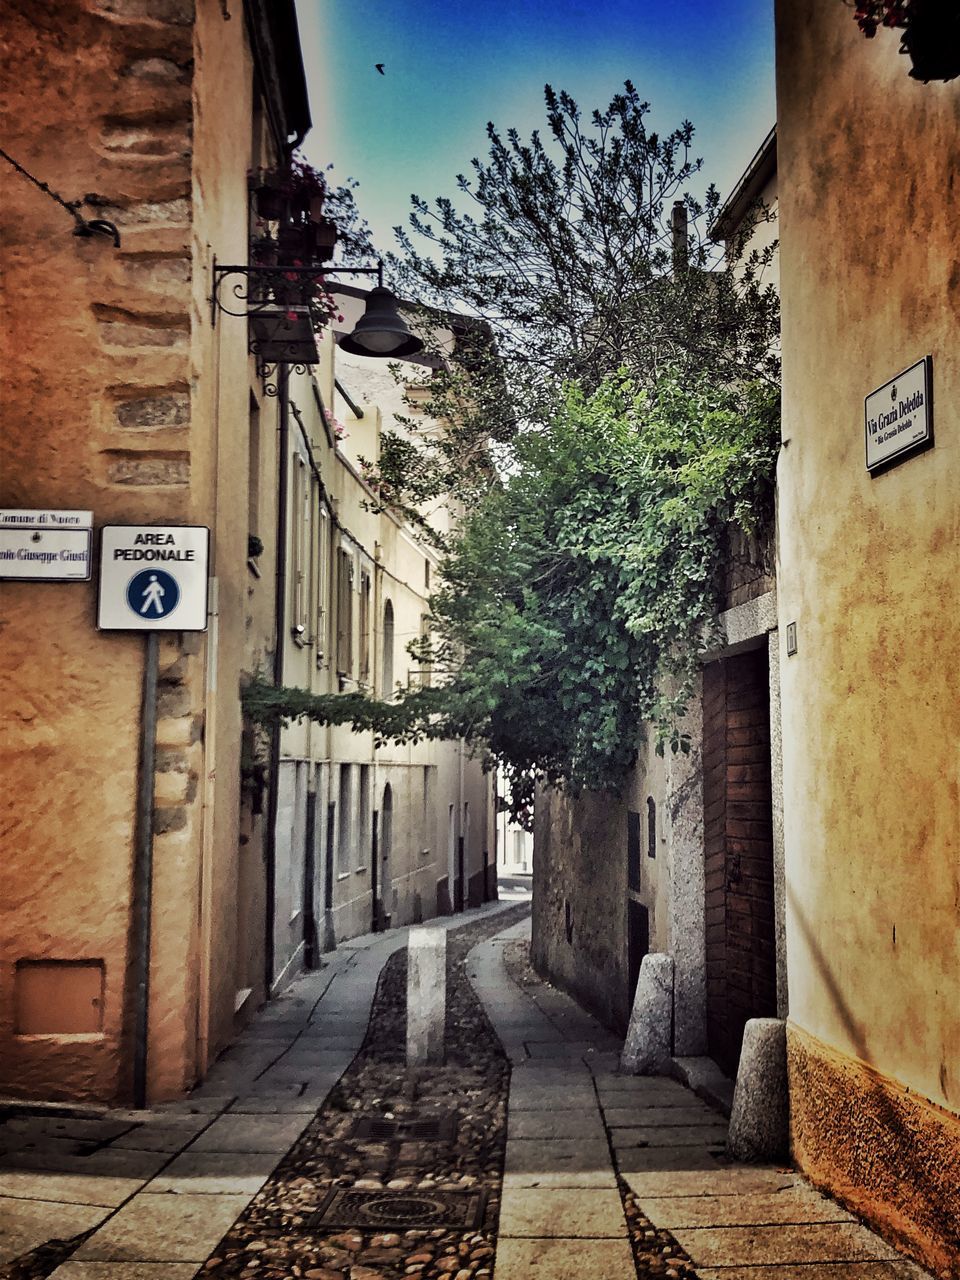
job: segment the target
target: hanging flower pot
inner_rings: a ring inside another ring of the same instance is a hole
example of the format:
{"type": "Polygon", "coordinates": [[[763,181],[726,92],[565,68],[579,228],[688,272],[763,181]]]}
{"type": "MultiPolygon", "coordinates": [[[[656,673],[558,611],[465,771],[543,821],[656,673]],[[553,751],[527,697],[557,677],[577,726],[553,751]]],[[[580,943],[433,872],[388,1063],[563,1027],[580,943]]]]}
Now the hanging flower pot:
{"type": "Polygon", "coordinates": [[[281,263],[291,263],[297,260],[303,261],[311,258],[312,238],[310,230],[310,224],[300,223],[287,223],[280,226],[278,233],[278,258],[281,263]]]}
{"type": "Polygon", "coordinates": [[[325,189],[312,193],[309,201],[308,214],[309,219],[314,222],[320,222],[323,218],[323,210],[325,202],[325,189]]]}
{"type": "Polygon", "coordinates": [[[960,75],[960,7],[955,0],[855,0],[854,18],[866,38],[874,38],[882,26],[902,31],[900,52],[908,55],[912,64],[911,77],[926,83],[932,80],[950,81],[960,75]]]}
{"type": "Polygon", "coordinates": [[[289,202],[289,197],[284,191],[276,186],[265,183],[254,187],[254,194],[257,216],[265,221],[281,221],[287,217],[289,202]]]}
{"type": "Polygon", "coordinates": [[[910,7],[910,19],[904,30],[901,41],[901,51],[910,57],[912,65],[910,76],[925,83],[933,80],[948,81],[960,76],[960,6],[941,0],[912,0],[910,7]]]}
{"type": "Polygon", "coordinates": [[[249,314],[250,333],[251,337],[250,348],[253,354],[269,364],[316,364],[319,359],[312,315],[309,308],[304,306],[278,307],[265,308],[249,314]]]}
{"type": "Polygon", "coordinates": [[[323,217],[312,222],[313,232],[313,245],[315,258],[320,261],[327,261],[332,255],[338,240],[338,229],[336,223],[330,218],[323,217]]]}

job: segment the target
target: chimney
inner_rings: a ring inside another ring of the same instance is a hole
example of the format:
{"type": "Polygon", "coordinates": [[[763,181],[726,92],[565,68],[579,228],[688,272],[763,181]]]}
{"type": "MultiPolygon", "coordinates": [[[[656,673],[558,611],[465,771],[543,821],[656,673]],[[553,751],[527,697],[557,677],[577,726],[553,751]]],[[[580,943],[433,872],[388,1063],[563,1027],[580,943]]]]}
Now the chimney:
{"type": "Polygon", "coordinates": [[[678,274],[685,271],[688,266],[688,218],[687,211],[684,201],[678,200],[673,203],[670,218],[670,224],[672,240],[672,252],[674,272],[678,274]]]}

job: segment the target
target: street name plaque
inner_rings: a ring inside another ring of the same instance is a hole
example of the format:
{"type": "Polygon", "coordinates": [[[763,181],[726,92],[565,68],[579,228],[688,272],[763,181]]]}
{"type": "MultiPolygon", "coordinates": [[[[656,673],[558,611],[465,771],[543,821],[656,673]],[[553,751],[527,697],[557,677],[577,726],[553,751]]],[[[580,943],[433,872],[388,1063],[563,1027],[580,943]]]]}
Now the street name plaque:
{"type": "Polygon", "coordinates": [[[868,395],[864,400],[866,467],[870,473],[879,472],[933,445],[932,385],[932,359],[928,356],[908,368],[868,395]]]}
{"type": "Polygon", "coordinates": [[[30,581],[85,581],[91,577],[91,545],[93,516],[91,511],[2,509],[0,513],[0,578],[30,581]]]}
{"type": "Polygon", "coordinates": [[[105,526],[102,531],[98,612],[98,627],[102,630],[144,631],[205,631],[207,626],[209,529],[197,526],[105,526]]]}

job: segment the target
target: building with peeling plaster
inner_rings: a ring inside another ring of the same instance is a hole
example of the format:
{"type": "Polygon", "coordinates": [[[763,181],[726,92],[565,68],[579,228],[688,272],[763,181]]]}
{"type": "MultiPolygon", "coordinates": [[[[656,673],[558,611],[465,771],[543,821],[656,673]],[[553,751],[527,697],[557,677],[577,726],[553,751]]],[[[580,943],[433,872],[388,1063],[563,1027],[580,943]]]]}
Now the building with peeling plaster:
{"type": "MultiPolygon", "coordinates": [[[[26,173],[6,163],[0,224],[4,274],[1,511],[93,512],[90,579],[3,582],[0,675],[4,824],[0,876],[0,1092],[34,1099],[124,1103],[135,1097],[138,1062],[149,1101],[176,1097],[201,1077],[259,1004],[323,949],[386,920],[425,918],[485,896],[484,859],[494,862],[486,780],[456,744],[375,755],[367,738],[294,726],[263,754],[241,710],[241,688],[264,672],[326,690],[388,678],[388,603],[393,610],[391,655],[397,680],[407,679],[406,633],[421,626],[433,557],[389,516],[366,513],[364,481],[332,437],[333,371],[329,356],[320,379],[292,374],[289,398],[268,395],[272,374],[251,352],[248,322],[212,306],[215,264],[247,264],[252,227],[248,174],[280,163],[311,127],[293,0],[64,0],[56,5],[9,8],[4,19],[3,149],[26,173]],[[96,628],[100,530],[107,525],[207,526],[211,549],[207,629],[160,636],[151,804],[137,803],[146,637],[96,628]],[[152,864],[150,911],[135,880],[147,828],[152,864]],[[146,955],[149,984],[138,982],[137,958],[146,955]]],[[[372,448],[379,417],[373,395],[364,419],[372,448]]]]}
{"type": "Polygon", "coordinates": [[[672,1047],[678,1072],[702,1055],[735,1078],[744,1017],[777,1016],[786,1025],[791,1152],[804,1173],[939,1276],[960,1277],[960,1100],[955,1073],[960,1057],[960,685],[956,620],[960,577],[960,288],[956,228],[960,221],[960,80],[913,78],[894,31],[864,40],[849,9],[833,0],[779,0],[777,7],[778,125],[722,211],[720,234],[753,195],[777,196],[783,362],[783,444],[778,469],[776,553],[734,558],[721,592],[723,647],[705,653],[701,689],[688,710],[692,755],[662,759],[643,752],[623,799],[539,797],[536,827],[534,957],[538,967],[615,1025],[624,1027],[642,955],[655,951],[673,958],[672,1047]],[[879,390],[895,405],[873,419],[885,437],[932,404],[931,430],[880,459],[869,412],[879,390]],[[906,375],[923,387],[897,399],[906,375]]]}

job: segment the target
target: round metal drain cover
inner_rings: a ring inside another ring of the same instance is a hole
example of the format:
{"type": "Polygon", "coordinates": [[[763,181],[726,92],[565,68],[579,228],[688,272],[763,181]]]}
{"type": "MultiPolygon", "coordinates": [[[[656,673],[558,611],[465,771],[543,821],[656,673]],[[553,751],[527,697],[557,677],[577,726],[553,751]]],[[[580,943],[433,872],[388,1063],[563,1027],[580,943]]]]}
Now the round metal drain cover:
{"type": "Polygon", "coordinates": [[[446,1205],[428,1196],[404,1195],[368,1199],[362,1206],[362,1215],[380,1224],[379,1222],[400,1219],[412,1223],[421,1222],[425,1225],[444,1218],[446,1214],[446,1205]]]}
{"type": "Polygon", "coordinates": [[[379,1229],[390,1227],[398,1229],[448,1227],[475,1230],[482,1224],[487,1197],[485,1189],[475,1187],[469,1191],[445,1192],[429,1192],[378,1190],[355,1190],[351,1188],[335,1188],[328,1195],[321,1208],[305,1219],[302,1229],[308,1231],[344,1226],[379,1229]]]}

